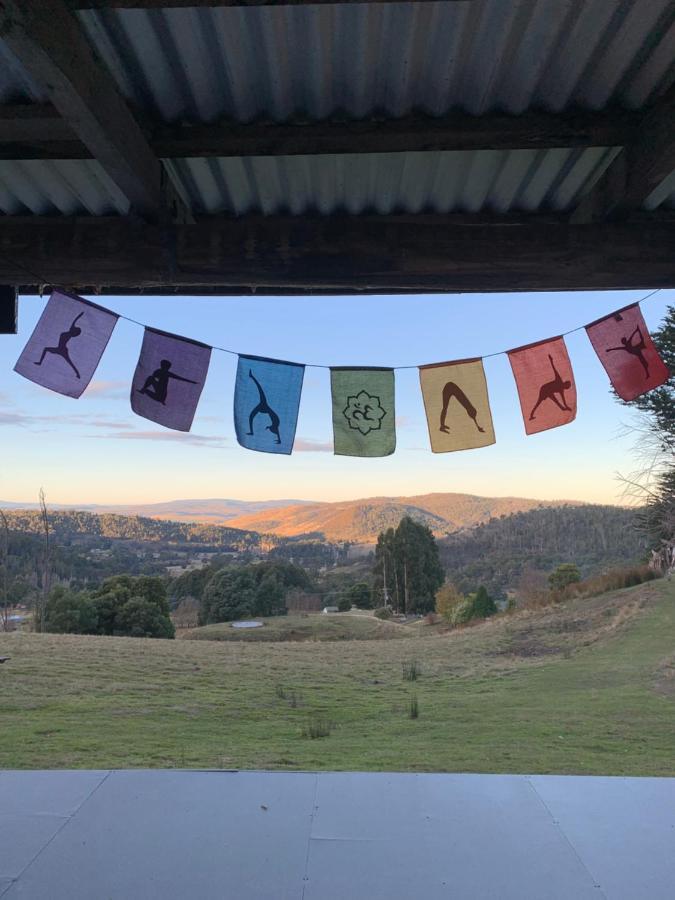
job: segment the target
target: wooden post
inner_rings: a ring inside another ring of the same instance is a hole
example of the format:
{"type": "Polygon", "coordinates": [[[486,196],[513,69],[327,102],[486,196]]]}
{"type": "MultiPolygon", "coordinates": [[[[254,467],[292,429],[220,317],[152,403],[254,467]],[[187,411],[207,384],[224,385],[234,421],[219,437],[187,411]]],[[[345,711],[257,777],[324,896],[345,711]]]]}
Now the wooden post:
{"type": "Polygon", "coordinates": [[[17,290],[14,286],[0,285],[0,334],[16,334],[18,329],[18,311],[17,290]]]}

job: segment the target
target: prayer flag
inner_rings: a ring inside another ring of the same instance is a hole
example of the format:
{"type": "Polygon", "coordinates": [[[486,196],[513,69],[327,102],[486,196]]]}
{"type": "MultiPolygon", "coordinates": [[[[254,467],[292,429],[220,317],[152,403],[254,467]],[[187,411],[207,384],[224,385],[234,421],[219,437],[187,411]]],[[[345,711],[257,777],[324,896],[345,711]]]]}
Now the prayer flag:
{"type": "Polygon", "coordinates": [[[190,430],[206,378],[210,361],[211,347],[202,343],[146,327],[140,355],[132,383],[131,398],[132,409],[136,414],[169,428],[186,432],[190,430]]]}
{"type": "Polygon", "coordinates": [[[252,356],[239,356],[234,397],[234,417],[237,439],[240,445],[249,449],[272,453],[291,454],[296,430],[305,367],[299,364],[252,356]]]}
{"type": "Polygon", "coordinates": [[[586,326],[586,332],[617,394],[625,401],[630,401],[663,384],[670,378],[670,372],[660,356],[650,336],[638,304],[632,304],[586,326]]]}
{"type": "Polygon", "coordinates": [[[526,431],[528,435],[570,423],[575,419],[577,406],[576,391],[573,373],[566,346],[563,337],[556,337],[509,351],[508,355],[516,383],[526,431]]]}
{"type": "Polygon", "coordinates": [[[393,454],[396,445],[395,424],[395,401],[394,370],[390,368],[360,368],[339,367],[331,369],[332,408],[335,454],[362,457],[377,457],[393,454]]]}
{"type": "Polygon", "coordinates": [[[35,328],[14,368],[17,373],[42,386],[70,397],[79,398],[90,382],[111,336],[118,319],[116,314],[81,297],[54,290],[35,328]]]}
{"type": "Polygon", "coordinates": [[[496,443],[482,359],[478,358],[423,366],[419,367],[420,381],[426,414],[432,452],[436,453],[455,451],[487,446],[496,443]]]}

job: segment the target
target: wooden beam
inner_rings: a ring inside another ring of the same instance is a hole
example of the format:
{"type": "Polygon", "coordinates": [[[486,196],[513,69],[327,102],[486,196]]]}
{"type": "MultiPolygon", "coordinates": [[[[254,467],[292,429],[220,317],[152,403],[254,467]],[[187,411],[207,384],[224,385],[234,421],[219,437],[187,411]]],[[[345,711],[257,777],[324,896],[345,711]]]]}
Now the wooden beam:
{"type": "MultiPolygon", "coordinates": [[[[602,113],[575,111],[559,115],[535,112],[516,116],[493,114],[477,117],[458,112],[442,118],[416,116],[392,120],[334,121],[306,124],[257,123],[244,125],[232,123],[186,126],[158,126],[151,130],[150,144],[156,156],[166,158],[305,155],[488,149],[547,149],[565,147],[590,147],[621,146],[633,140],[637,116],[622,109],[602,113]]],[[[89,158],[91,154],[51,106],[37,104],[33,106],[0,106],[0,159],[35,158],[89,158]]]]}
{"type": "Polygon", "coordinates": [[[21,284],[25,288],[35,288],[25,270],[37,273],[44,281],[82,291],[101,290],[116,293],[301,293],[528,291],[675,287],[675,222],[624,221],[581,226],[560,225],[536,218],[525,224],[472,224],[472,217],[412,216],[358,217],[256,217],[237,219],[207,218],[189,226],[175,226],[170,230],[175,256],[170,262],[166,259],[167,229],[122,219],[0,219],[0,282],[21,284]]]}
{"type": "Polygon", "coordinates": [[[581,222],[601,219],[615,215],[627,214],[633,210],[640,209],[651,194],[675,169],[675,85],[643,113],[634,133],[635,137],[614,160],[594,187],[580,202],[573,216],[574,221],[581,222]]]}
{"type": "Polygon", "coordinates": [[[113,79],[97,59],[77,20],[62,0],[0,0],[0,31],[3,41],[35,80],[43,86],[52,104],[79,139],[128,198],[133,211],[151,220],[157,220],[165,214],[167,204],[166,177],[162,164],[155,156],[144,135],[118,91],[113,79]]]}
{"type": "MultiPolygon", "coordinates": [[[[129,9],[133,8],[156,9],[198,7],[204,8],[227,7],[286,6],[353,4],[357,3],[366,4],[383,4],[401,2],[401,0],[68,0],[70,7],[75,10],[84,9],[129,9]]],[[[417,3],[428,2],[428,0],[405,0],[410,3],[417,3]]],[[[471,0],[444,0],[444,2],[471,2],[471,0]]]]}
{"type": "Polygon", "coordinates": [[[17,334],[17,290],[15,286],[4,285],[0,284],[0,335],[13,334],[17,334]]]}

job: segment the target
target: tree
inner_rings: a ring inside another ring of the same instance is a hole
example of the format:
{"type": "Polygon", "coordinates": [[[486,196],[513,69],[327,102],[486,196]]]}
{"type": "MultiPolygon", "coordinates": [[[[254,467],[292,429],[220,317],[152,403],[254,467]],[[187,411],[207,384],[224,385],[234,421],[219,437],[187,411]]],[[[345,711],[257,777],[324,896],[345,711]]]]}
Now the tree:
{"type": "Polygon", "coordinates": [[[47,509],[45,491],[40,487],[39,498],[39,511],[41,528],[43,535],[43,549],[40,564],[40,591],[36,594],[34,612],[34,630],[41,633],[44,629],[44,617],[51,586],[51,552],[50,533],[49,514],[47,509]]]}
{"type": "Polygon", "coordinates": [[[244,618],[254,615],[257,585],[250,567],[227,566],[215,573],[204,589],[199,620],[201,625],[244,618]]]}
{"type": "Polygon", "coordinates": [[[552,590],[556,591],[560,591],[569,585],[581,581],[581,574],[577,566],[572,563],[563,563],[557,567],[555,571],[549,575],[548,581],[552,590]]]}
{"type": "Polygon", "coordinates": [[[358,582],[350,588],[348,596],[351,604],[360,609],[372,609],[372,598],[370,586],[365,582],[358,582]]]}
{"type": "Polygon", "coordinates": [[[9,599],[9,577],[8,573],[9,557],[9,528],[7,518],[4,512],[0,509],[0,628],[5,631],[9,631],[9,612],[10,608],[9,599]]]}
{"type": "Polygon", "coordinates": [[[158,604],[142,596],[134,596],[125,603],[118,614],[116,625],[118,634],[134,637],[159,638],[171,639],[175,637],[175,630],[170,618],[162,612],[158,604]]]}
{"type": "Polygon", "coordinates": [[[463,594],[458,590],[454,584],[447,582],[440,587],[436,594],[435,603],[435,612],[439,615],[447,622],[451,622],[454,610],[465,598],[463,594]]]}
{"type": "Polygon", "coordinates": [[[339,612],[348,612],[351,610],[352,604],[350,599],[348,595],[343,595],[338,598],[337,603],[337,607],[339,612]]]}
{"type": "Polygon", "coordinates": [[[98,621],[96,608],[90,595],[86,592],[76,592],[68,590],[62,586],[56,586],[50,593],[45,609],[44,624],[44,631],[54,633],[83,634],[96,634],[98,621]]]}
{"type": "Polygon", "coordinates": [[[437,544],[429,528],[416,522],[410,516],[404,516],[395,530],[389,529],[379,535],[375,555],[374,580],[374,596],[393,604],[394,608],[405,613],[424,613],[434,610],[435,593],[444,581],[444,572],[440,563],[437,544]]]}
{"type": "Polygon", "coordinates": [[[498,610],[497,606],[494,600],[488,593],[485,587],[481,586],[473,597],[472,604],[473,618],[487,618],[495,614],[498,610]]]}

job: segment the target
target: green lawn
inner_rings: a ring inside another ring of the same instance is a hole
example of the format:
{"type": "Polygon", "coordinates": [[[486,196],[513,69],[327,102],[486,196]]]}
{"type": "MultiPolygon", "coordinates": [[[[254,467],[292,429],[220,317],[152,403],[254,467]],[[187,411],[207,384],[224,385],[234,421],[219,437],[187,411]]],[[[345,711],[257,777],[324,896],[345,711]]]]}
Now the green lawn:
{"type": "Polygon", "coordinates": [[[407,629],[407,639],[274,643],[169,641],[20,634],[0,635],[0,654],[13,657],[0,670],[0,767],[203,767],[592,773],[675,776],[675,583],[659,582],[545,611],[520,613],[456,632],[431,634],[423,626],[407,629]],[[318,716],[334,724],[329,736],[314,740],[304,736],[309,722],[318,716]],[[403,662],[418,659],[423,673],[416,682],[403,680],[403,662]],[[408,717],[411,698],[419,700],[419,719],[408,717]]]}
{"type": "Polygon", "coordinates": [[[343,613],[333,614],[292,615],[258,620],[264,623],[263,627],[252,629],[234,629],[230,623],[221,623],[187,630],[180,636],[187,640],[236,641],[256,642],[293,641],[323,641],[374,640],[409,637],[408,628],[399,624],[380,620],[371,615],[343,613]]]}

